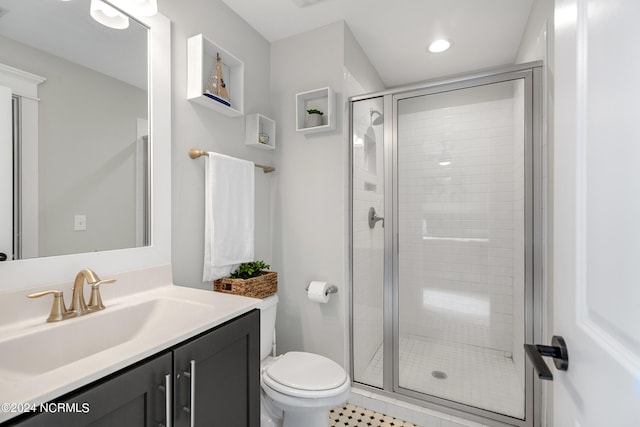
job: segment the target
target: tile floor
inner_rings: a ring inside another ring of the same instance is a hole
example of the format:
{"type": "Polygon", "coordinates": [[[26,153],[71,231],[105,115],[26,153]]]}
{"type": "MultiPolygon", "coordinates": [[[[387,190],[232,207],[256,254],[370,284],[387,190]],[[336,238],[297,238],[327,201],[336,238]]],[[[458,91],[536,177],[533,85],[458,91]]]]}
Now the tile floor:
{"type": "MultiPolygon", "coordinates": [[[[524,389],[520,382],[517,371],[511,358],[499,352],[476,347],[431,340],[420,337],[400,337],[400,376],[399,383],[401,387],[436,396],[519,418],[523,417],[524,409],[524,389]],[[446,378],[435,378],[434,371],[439,371],[446,374],[446,378]]],[[[377,384],[382,375],[382,348],[380,348],[365,371],[362,377],[355,381],[367,384],[377,384]]]]}
{"type": "Polygon", "coordinates": [[[332,409],[329,414],[330,422],[330,427],[419,427],[412,423],[407,422],[382,414],[347,403],[346,405],[332,409]]]}

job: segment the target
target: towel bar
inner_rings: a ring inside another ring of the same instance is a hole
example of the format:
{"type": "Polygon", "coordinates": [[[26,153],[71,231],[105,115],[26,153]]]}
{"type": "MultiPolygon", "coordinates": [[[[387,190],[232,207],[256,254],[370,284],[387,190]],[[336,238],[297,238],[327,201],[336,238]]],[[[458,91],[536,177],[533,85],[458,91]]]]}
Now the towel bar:
{"type": "MultiPolygon", "coordinates": [[[[208,152],[207,152],[203,150],[194,149],[190,149],[189,152],[189,156],[191,159],[195,159],[200,157],[203,156],[208,156],[208,152]]],[[[262,165],[254,163],[255,167],[257,167],[263,169],[264,173],[267,173],[272,172],[276,170],[274,167],[262,165]]]]}

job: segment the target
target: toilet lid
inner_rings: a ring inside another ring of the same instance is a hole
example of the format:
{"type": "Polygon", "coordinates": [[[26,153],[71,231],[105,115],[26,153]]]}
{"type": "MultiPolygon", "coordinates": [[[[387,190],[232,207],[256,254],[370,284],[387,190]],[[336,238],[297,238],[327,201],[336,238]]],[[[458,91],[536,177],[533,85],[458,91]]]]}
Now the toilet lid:
{"type": "Polygon", "coordinates": [[[271,379],[278,383],[288,387],[300,390],[308,390],[313,391],[334,389],[343,385],[347,380],[347,375],[342,367],[333,361],[327,358],[316,354],[301,352],[288,352],[271,365],[267,369],[265,374],[271,379]]]}

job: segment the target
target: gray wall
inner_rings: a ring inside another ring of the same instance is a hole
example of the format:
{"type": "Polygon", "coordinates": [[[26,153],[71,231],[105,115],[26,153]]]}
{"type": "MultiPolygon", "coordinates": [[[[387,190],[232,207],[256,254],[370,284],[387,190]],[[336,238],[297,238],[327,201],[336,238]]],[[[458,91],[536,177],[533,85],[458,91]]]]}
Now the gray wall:
{"type": "Polygon", "coordinates": [[[273,43],[271,61],[271,95],[279,128],[278,164],[280,180],[275,199],[274,236],[274,260],[280,267],[280,305],[277,323],[279,352],[302,350],[318,353],[333,359],[344,366],[348,365],[348,194],[348,121],[345,113],[347,97],[352,95],[345,90],[347,78],[366,83],[365,92],[381,89],[382,83],[343,22],[337,22],[306,33],[273,43]],[[328,86],[336,92],[336,104],[337,127],[335,131],[312,134],[303,134],[295,131],[295,94],[328,86]],[[326,305],[308,302],[304,289],[311,280],[327,281],[337,286],[339,290],[326,305]]]}
{"type": "MultiPolygon", "coordinates": [[[[245,122],[244,117],[231,118],[187,100],[187,38],[200,33],[245,63],[245,114],[258,112],[272,118],[272,102],[269,91],[270,73],[270,47],[268,42],[219,0],[192,0],[179,2],[160,0],[158,9],[172,21],[172,188],[166,191],[172,191],[172,259],[174,279],[175,284],[207,289],[212,289],[212,283],[202,283],[202,271],[204,251],[204,159],[191,160],[187,154],[189,149],[196,148],[220,153],[268,165],[274,164],[274,153],[244,146],[245,122]]],[[[255,257],[272,264],[272,236],[271,223],[272,191],[277,186],[279,171],[265,175],[260,169],[256,169],[255,257]]]]}
{"type": "Polygon", "coordinates": [[[145,91],[105,75],[8,39],[2,38],[3,54],[0,62],[44,77],[48,80],[39,86],[39,229],[39,254],[43,256],[136,247],[135,213],[136,118],[147,119],[147,95],[145,91]],[[77,214],[87,215],[87,231],[73,230],[73,217],[77,214]]]}
{"type": "Polygon", "coordinates": [[[347,150],[344,115],[345,101],[343,90],[346,64],[373,90],[382,89],[381,82],[345,25],[341,22],[298,36],[270,44],[220,1],[191,0],[187,2],[159,1],[159,9],[172,20],[172,92],[173,96],[172,173],[172,261],[175,284],[208,289],[212,284],[202,282],[204,215],[204,165],[202,159],[192,160],[186,155],[190,148],[204,149],[275,166],[277,171],[271,174],[256,173],[256,258],[266,260],[279,274],[278,351],[299,350],[318,352],[346,365],[347,318],[346,314],[347,278],[347,150]],[[271,153],[244,146],[244,117],[230,118],[186,100],[187,39],[199,32],[245,63],[245,114],[259,112],[277,121],[277,149],[271,153]],[[330,86],[337,92],[337,131],[305,136],[295,131],[295,93],[330,86]],[[304,289],[310,280],[327,280],[337,285],[341,291],[330,303],[322,306],[307,301],[304,289]]]}

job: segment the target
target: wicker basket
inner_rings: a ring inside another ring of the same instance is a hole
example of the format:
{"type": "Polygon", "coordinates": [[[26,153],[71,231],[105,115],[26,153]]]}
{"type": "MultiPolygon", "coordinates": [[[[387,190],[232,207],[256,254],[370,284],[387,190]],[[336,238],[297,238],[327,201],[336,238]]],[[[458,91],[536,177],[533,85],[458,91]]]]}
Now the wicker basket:
{"type": "Polygon", "coordinates": [[[264,298],[277,292],[277,272],[273,272],[265,271],[262,275],[248,279],[244,279],[222,278],[214,281],[214,291],[250,297],[257,298],[264,298]]]}

